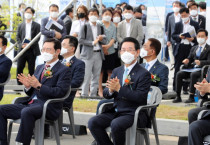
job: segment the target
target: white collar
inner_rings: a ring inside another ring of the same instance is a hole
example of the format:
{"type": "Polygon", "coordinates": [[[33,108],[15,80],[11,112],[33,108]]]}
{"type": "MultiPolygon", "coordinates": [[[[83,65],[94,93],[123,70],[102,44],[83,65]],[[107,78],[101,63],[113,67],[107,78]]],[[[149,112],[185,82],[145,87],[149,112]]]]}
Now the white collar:
{"type": "Polygon", "coordinates": [[[28,23],[29,22],[25,21],[26,24],[32,24],[32,20],[28,23]]]}
{"type": "Polygon", "coordinates": [[[70,62],[70,60],[76,55],[73,55],[69,57],[65,59],[66,58],[63,58],[67,61],[65,62],[70,62]]]}
{"type": "MultiPolygon", "coordinates": [[[[47,64],[50,65],[50,69],[52,69],[59,60],[58,58],[57,60],[51,63],[52,64],[47,64]]],[[[45,65],[46,65],[46,64],[45,63],[45,65]]]]}
{"type": "Polygon", "coordinates": [[[206,46],[206,42],[203,44],[198,46],[204,48],[206,46]]]}
{"type": "Polygon", "coordinates": [[[90,26],[92,26],[96,27],[97,25],[97,21],[95,26],[92,22],[88,22],[90,23],[90,26]]]}
{"type": "Polygon", "coordinates": [[[148,64],[149,64],[150,69],[156,62],[157,60],[157,58],[153,59],[153,60],[149,62],[145,62],[148,64]]]}

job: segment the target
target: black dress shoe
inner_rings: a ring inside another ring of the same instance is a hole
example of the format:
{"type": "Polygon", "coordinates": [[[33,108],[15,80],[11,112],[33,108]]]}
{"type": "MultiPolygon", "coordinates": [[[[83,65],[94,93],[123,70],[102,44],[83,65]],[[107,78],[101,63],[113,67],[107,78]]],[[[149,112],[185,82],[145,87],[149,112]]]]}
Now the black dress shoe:
{"type": "Polygon", "coordinates": [[[189,94],[187,90],[183,90],[183,94],[187,95],[188,94],[189,94]]]}
{"type": "Polygon", "coordinates": [[[177,97],[171,102],[176,103],[182,102],[182,101],[181,97],[177,97]]]}
{"type": "Polygon", "coordinates": [[[194,98],[190,98],[186,100],[185,103],[194,103],[195,102],[194,98]]]}
{"type": "Polygon", "coordinates": [[[95,140],[89,145],[97,145],[97,142],[95,140]]]}

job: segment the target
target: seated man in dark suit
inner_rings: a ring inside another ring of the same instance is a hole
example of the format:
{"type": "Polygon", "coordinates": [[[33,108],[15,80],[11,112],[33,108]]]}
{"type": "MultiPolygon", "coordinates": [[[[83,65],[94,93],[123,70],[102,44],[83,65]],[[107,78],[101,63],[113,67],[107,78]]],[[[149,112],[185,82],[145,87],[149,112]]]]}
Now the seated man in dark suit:
{"type": "Polygon", "coordinates": [[[59,13],[59,9],[58,5],[54,4],[53,4],[49,6],[49,9],[50,17],[43,18],[41,21],[41,32],[43,36],[44,34],[44,40],[48,38],[55,38],[60,40],[61,41],[64,37],[65,35],[66,37],[66,28],[64,24],[63,20],[59,19],[58,17],[59,13]],[[63,28],[59,32],[55,30],[47,30],[45,27],[49,20],[53,20],[60,24],[60,26],[61,24],[63,28]]]}
{"type": "MultiPolygon", "coordinates": [[[[7,45],[7,40],[4,36],[0,36],[0,83],[4,83],[7,79],[10,72],[11,66],[12,66],[12,62],[7,56],[6,57],[4,53],[6,49],[7,45]]],[[[0,102],[3,97],[4,87],[0,87],[0,102]]]]}
{"type": "MultiPolygon", "coordinates": [[[[41,118],[43,110],[43,106],[45,102],[49,99],[60,98],[65,96],[71,83],[71,72],[69,68],[65,66],[59,61],[58,56],[60,53],[61,48],[61,44],[58,40],[54,39],[48,39],[43,43],[42,53],[43,58],[46,63],[38,66],[35,71],[34,76],[19,74],[18,77],[19,81],[25,86],[25,92],[29,97],[28,101],[19,104],[15,104],[1,105],[0,108],[0,120],[1,124],[0,129],[0,145],[7,145],[7,119],[17,119],[21,118],[21,122],[19,130],[17,136],[16,141],[19,143],[23,143],[23,145],[30,145],[33,129],[35,125],[35,121],[40,118],[41,118]]],[[[48,105],[47,112],[46,116],[48,120],[56,120],[59,116],[62,110],[63,103],[56,103],[48,105]]]]}
{"type": "MultiPolygon", "coordinates": [[[[191,145],[203,145],[203,140],[205,136],[210,135],[210,111],[208,111],[202,116],[200,120],[197,120],[197,118],[192,122],[191,123],[189,127],[188,140],[188,144],[191,145]]],[[[210,85],[205,79],[200,83],[195,84],[195,88],[199,91],[200,91],[200,95],[203,96],[207,93],[210,93],[210,85]]],[[[209,107],[208,107],[205,109],[209,109],[209,107]]],[[[198,111],[197,113],[199,113],[198,111]]],[[[209,76],[209,73],[208,74],[209,76]]]]}
{"type": "MultiPolygon", "coordinates": [[[[103,96],[107,99],[114,98],[114,103],[113,108],[108,111],[93,117],[89,120],[88,125],[91,133],[95,139],[98,144],[103,145],[113,145],[111,144],[119,145],[123,145],[125,142],[125,135],[126,129],[132,126],[134,119],[134,113],[138,106],[145,105],[147,104],[147,96],[150,88],[151,82],[151,74],[136,62],[139,55],[139,51],[140,47],[139,43],[136,39],[131,37],[128,37],[123,39],[120,46],[121,50],[120,52],[122,61],[124,62],[124,65],[113,70],[111,78],[107,83],[103,93],[103,96]],[[107,133],[105,129],[110,126],[111,127],[112,133],[113,143],[109,138],[107,133]]],[[[139,117],[140,117],[140,127],[145,127],[149,125],[148,117],[145,112],[142,112],[139,117]]]]}
{"type": "Polygon", "coordinates": [[[140,64],[151,73],[152,77],[152,81],[151,85],[153,86],[157,86],[161,91],[163,95],[164,94],[168,92],[168,80],[169,70],[167,66],[159,62],[159,61],[157,58],[158,55],[161,49],[161,44],[159,40],[152,38],[151,38],[142,46],[144,47],[140,49],[140,57],[144,58],[146,61],[146,63],[140,64]],[[153,76],[155,76],[159,78],[157,79],[153,78],[153,76]]]}
{"type": "MultiPolygon", "coordinates": [[[[62,63],[68,67],[70,68],[72,77],[71,77],[72,79],[71,84],[71,88],[79,88],[81,85],[84,79],[85,71],[85,63],[81,60],[77,59],[74,54],[75,54],[78,45],[78,41],[76,37],[70,36],[65,36],[63,42],[62,40],[62,45],[61,54],[63,57],[62,63]]],[[[64,103],[64,107],[66,107],[71,108],[72,106],[73,101],[76,93],[76,91],[71,91],[71,92],[70,96],[66,99],[64,103]]]]}
{"type": "MultiPolygon", "coordinates": [[[[187,59],[184,59],[183,62],[185,66],[184,68],[192,68],[196,67],[200,68],[204,66],[205,65],[209,65],[210,63],[210,47],[206,42],[208,38],[208,33],[207,31],[203,29],[199,29],[197,33],[197,40],[199,44],[191,49],[189,56],[188,55],[187,59]]],[[[201,71],[190,72],[182,71],[182,70],[178,72],[176,76],[176,90],[177,96],[173,101],[173,103],[177,103],[182,101],[181,96],[181,90],[183,83],[183,79],[190,78],[190,91],[189,89],[190,94],[188,100],[185,101],[185,103],[189,103],[194,102],[194,97],[195,91],[194,84],[197,82],[201,75],[201,71]]]]}

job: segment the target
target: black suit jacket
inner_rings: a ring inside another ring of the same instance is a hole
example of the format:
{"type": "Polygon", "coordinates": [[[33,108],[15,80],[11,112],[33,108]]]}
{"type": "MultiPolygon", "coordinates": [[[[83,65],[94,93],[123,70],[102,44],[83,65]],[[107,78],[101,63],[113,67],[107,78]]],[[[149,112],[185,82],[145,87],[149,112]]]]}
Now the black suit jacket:
{"type": "Polygon", "coordinates": [[[192,48],[188,57],[189,61],[188,65],[185,66],[191,68],[194,67],[195,64],[193,62],[196,60],[200,60],[201,64],[200,63],[200,67],[203,67],[205,65],[210,65],[210,47],[207,43],[206,45],[202,52],[201,53],[200,57],[198,59],[196,56],[196,52],[199,46],[200,45],[197,45],[192,48]]]}
{"type": "MultiPolygon", "coordinates": [[[[69,67],[71,71],[71,77],[72,79],[71,84],[71,88],[79,88],[82,84],[84,79],[85,71],[85,64],[82,60],[78,59],[74,56],[70,61],[71,65],[69,67]]],[[[66,107],[71,108],[76,92],[77,91],[71,91],[71,92],[70,96],[66,99],[64,103],[64,107],[66,107]]]]}
{"type": "Polygon", "coordinates": [[[167,14],[165,24],[165,32],[169,31],[168,30],[168,25],[169,17],[175,12],[171,12],[167,14]]]}
{"type": "Polygon", "coordinates": [[[72,21],[70,17],[69,16],[68,14],[64,19],[63,21],[66,28],[66,34],[69,35],[70,33],[71,28],[72,24],[72,21]]]}
{"type": "MultiPolygon", "coordinates": [[[[151,82],[151,74],[144,68],[137,63],[130,72],[129,75],[130,75],[132,84],[128,85],[125,85],[120,88],[119,92],[115,92],[111,95],[108,88],[104,88],[103,94],[104,98],[109,99],[114,98],[114,108],[117,108],[118,112],[118,113],[134,115],[137,108],[138,107],[142,105],[146,105],[147,103],[147,96],[150,88],[151,82]]],[[[124,65],[122,66],[117,68],[113,70],[111,77],[111,78],[115,78],[116,77],[120,80],[120,84],[122,84],[124,69],[124,65]]],[[[140,126],[144,127],[148,125],[147,119],[144,117],[146,117],[146,113],[145,112],[141,112],[139,118],[140,116],[141,120],[140,126]]]]}
{"type": "MultiPolygon", "coordinates": [[[[17,51],[21,51],[22,49],[22,43],[25,38],[26,30],[26,23],[25,22],[21,23],[18,27],[17,35],[17,39],[19,50],[17,51]]],[[[31,41],[38,33],[39,35],[40,29],[40,24],[36,23],[37,22],[32,21],[31,32],[31,41]]],[[[31,47],[30,49],[32,50],[34,55],[36,56],[40,55],[40,51],[38,41],[39,43],[39,38],[31,47]]]]}
{"type": "MultiPolygon", "coordinates": [[[[51,70],[52,70],[52,77],[50,78],[43,77],[42,81],[41,82],[42,86],[41,86],[40,90],[39,90],[32,88],[25,93],[29,96],[31,96],[28,100],[27,102],[21,102],[25,104],[26,104],[36,95],[38,99],[38,103],[39,103],[42,105],[49,99],[61,98],[65,96],[71,83],[71,73],[70,69],[62,64],[58,61],[53,67],[51,70]]],[[[47,109],[47,113],[49,113],[49,114],[54,117],[51,117],[57,119],[62,110],[63,104],[64,103],[52,103],[51,105],[50,103],[47,109]]],[[[37,66],[34,75],[39,81],[45,66],[44,64],[37,66]]]]}
{"type": "MultiPolygon", "coordinates": [[[[181,21],[175,24],[175,26],[174,30],[172,34],[172,37],[175,42],[174,44],[174,48],[173,50],[174,56],[176,56],[178,52],[179,46],[181,42],[181,38],[179,36],[182,32],[183,34],[183,28],[184,30],[182,19],[181,21]]],[[[190,20],[190,25],[193,26],[194,26],[196,33],[200,27],[199,26],[198,22],[196,22],[191,19],[190,20]]],[[[194,45],[197,45],[198,44],[195,36],[193,41],[194,45]]]]}
{"type": "Polygon", "coordinates": [[[198,19],[199,27],[205,29],[206,27],[206,18],[204,16],[200,15],[198,15],[198,19]]]}
{"type": "MultiPolygon", "coordinates": [[[[8,57],[3,54],[0,56],[0,83],[4,83],[7,79],[10,72],[11,66],[12,66],[12,62],[8,57]]],[[[0,100],[2,99],[3,95],[4,87],[0,87],[0,100]]]]}

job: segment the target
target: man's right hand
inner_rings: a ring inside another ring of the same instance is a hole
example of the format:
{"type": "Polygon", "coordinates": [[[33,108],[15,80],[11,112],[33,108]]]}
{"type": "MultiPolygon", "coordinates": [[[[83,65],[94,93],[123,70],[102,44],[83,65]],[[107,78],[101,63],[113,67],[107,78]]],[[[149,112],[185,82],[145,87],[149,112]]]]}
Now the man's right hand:
{"type": "Polygon", "coordinates": [[[18,74],[17,78],[19,82],[21,82],[25,87],[26,88],[30,88],[31,87],[29,78],[23,74],[21,73],[22,74],[18,74]]]}
{"type": "Polygon", "coordinates": [[[97,39],[95,39],[93,44],[96,45],[99,41],[98,37],[97,39]]]}
{"type": "Polygon", "coordinates": [[[185,39],[185,36],[180,35],[179,37],[182,39],[185,39]]]}
{"type": "Polygon", "coordinates": [[[171,42],[169,40],[167,43],[168,48],[169,47],[171,46],[171,42]]]}
{"type": "Polygon", "coordinates": [[[184,59],[182,62],[182,63],[187,64],[189,63],[189,59],[184,59]]]}
{"type": "Polygon", "coordinates": [[[22,45],[23,50],[27,45],[27,43],[25,43],[23,44],[22,45]]]}
{"type": "Polygon", "coordinates": [[[63,38],[62,37],[61,33],[60,33],[56,31],[55,32],[55,38],[59,39],[63,38]]]}

